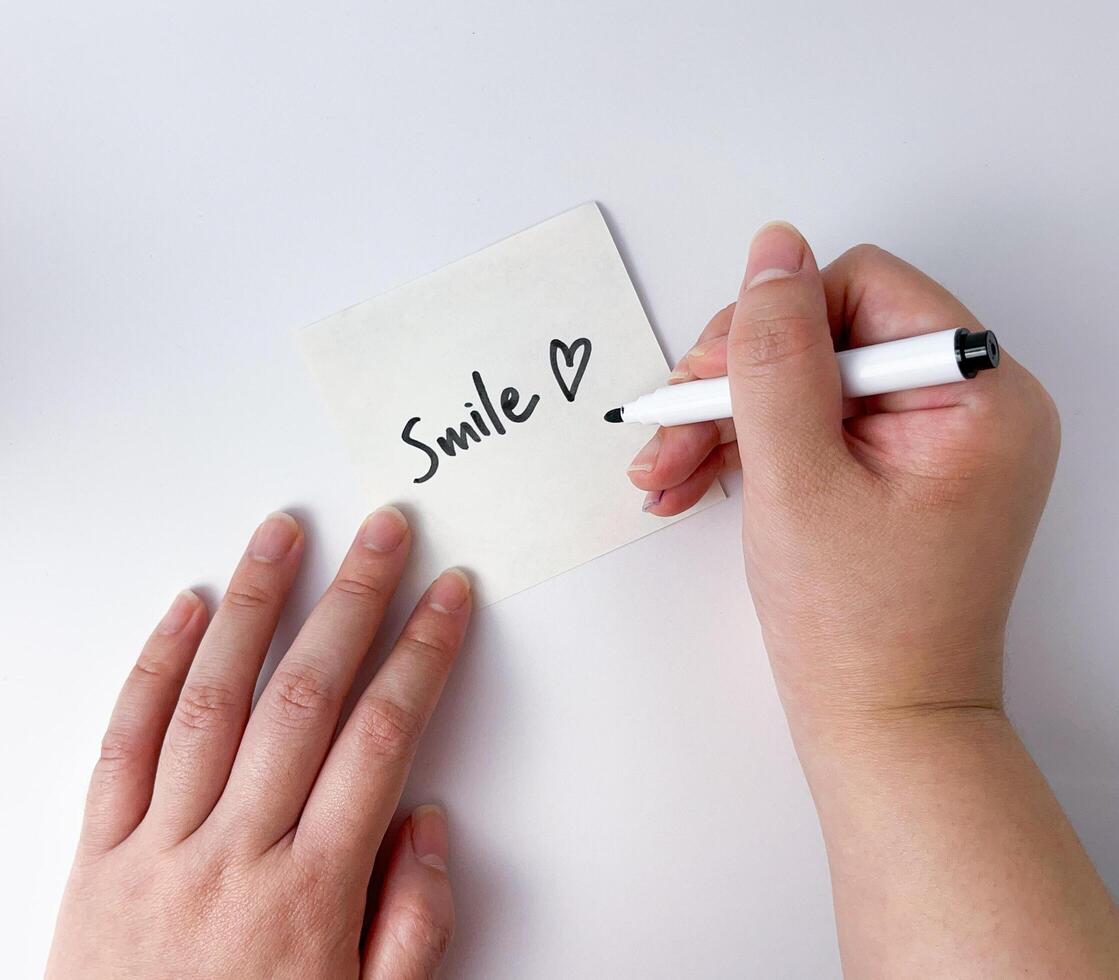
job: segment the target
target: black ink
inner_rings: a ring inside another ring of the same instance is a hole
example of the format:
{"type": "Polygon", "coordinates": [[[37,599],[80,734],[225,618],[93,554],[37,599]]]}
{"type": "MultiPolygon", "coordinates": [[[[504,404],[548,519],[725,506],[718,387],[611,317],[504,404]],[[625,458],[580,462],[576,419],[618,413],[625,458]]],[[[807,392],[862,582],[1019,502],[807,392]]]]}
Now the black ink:
{"type": "Polygon", "coordinates": [[[436,442],[447,456],[452,457],[456,455],[456,446],[464,451],[469,448],[468,439],[473,439],[476,443],[481,441],[481,438],[475,429],[467,422],[462,422],[458,431],[448,426],[445,437],[437,437],[436,442]]]}
{"type": "Polygon", "coordinates": [[[405,443],[423,451],[429,457],[429,468],[421,477],[415,478],[413,482],[418,484],[429,480],[437,471],[439,464],[439,459],[436,453],[427,445],[417,440],[411,438],[411,432],[415,425],[421,421],[421,417],[413,417],[407,423],[402,432],[402,438],[405,443]]]}
{"type": "Polygon", "coordinates": [[[506,434],[506,430],[500,418],[494,409],[480,374],[478,371],[473,371],[472,378],[479,398],[497,433],[501,435],[506,434]]]}
{"type": "Polygon", "coordinates": [[[540,400],[540,396],[536,394],[532,395],[524,411],[518,415],[515,410],[521,396],[517,388],[507,387],[501,392],[500,402],[503,413],[512,421],[519,423],[526,421],[531,415],[540,400]]]}
{"type": "MultiPolygon", "coordinates": [[[[481,415],[477,410],[473,410],[469,413],[471,417],[483,436],[490,436],[491,433],[481,415]]],[[[471,403],[466,403],[464,407],[471,408],[471,403]]]]}
{"type": "Polygon", "coordinates": [[[592,344],[586,337],[575,340],[570,346],[557,339],[553,339],[550,344],[550,358],[552,370],[556,380],[567,401],[574,401],[583,376],[589,362],[592,344]],[[558,356],[561,352],[567,368],[576,367],[574,377],[569,387],[561,372],[558,356]],[[578,366],[575,366],[576,352],[581,349],[583,350],[578,366]]]}
{"type": "MultiPolygon", "coordinates": [[[[473,371],[472,377],[479,399],[492,426],[492,431],[481,411],[473,408],[473,402],[465,402],[464,407],[469,410],[469,419],[459,423],[458,427],[447,427],[444,435],[435,438],[435,443],[447,457],[455,457],[458,452],[469,449],[471,442],[480,443],[484,437],[506,434],[507,430],[492,402],[479,372],[473,371]]],[[[516,412],[521,396],[519,390],[514,387],[507,387],[502,392],[499,400],[501,411],[509,422],[519,423],[526,421],[532,414],[540,400],[540,395],[532,394],[522,411],[516,412]]],[[[412,436],[413,428],[422,421],[420,416],[409,419],[402,432],[402,439],[406,444],[422,451],[429,460],[428,470],[421,476],[414,479],[414,483],[422,483],[434,477],[440,463],[440,456],[432,447],[412,436]]]]}

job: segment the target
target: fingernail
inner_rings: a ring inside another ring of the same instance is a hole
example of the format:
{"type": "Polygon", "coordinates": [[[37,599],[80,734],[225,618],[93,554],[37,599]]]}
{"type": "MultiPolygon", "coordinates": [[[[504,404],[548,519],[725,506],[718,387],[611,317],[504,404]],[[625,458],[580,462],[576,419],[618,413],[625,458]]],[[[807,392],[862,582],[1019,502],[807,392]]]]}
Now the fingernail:
{"type": "Polygon", "coordinates": [[[462,570],[457,568],[452,568],[445,571],[436,579],[429,592],[428,601],[431,606],[440,612],[449,613],[456,611],[463,606],[470,594],[471,588],[470,580],[462,570]]]}
{"type": "Polygon", "coordinates": [[[660,431],[658,430],[645,446],[636,454],[626,472],[651,472],[655,466],[660,447],[660,431]]]}
{"type": "Polygon", "coordinates": [[[408,523],[403,513],[393,506],[388,505],[380,508],[368,516],[361,529],[360,540],[364,547],[378,552],[387,553],[394,551],[403,541],[408,528],[408,523]]]}
{"type": "Polygon", "coordinates": [[[749,289],[768,281],[793,276],[802,269],[805,253],[805,241],[798,231],[787,222],[777,221],[764,225],[755,235],[751,243],[745,276],[745,289],[749,289]]]}
{"type": "Polygon", "coordinates": [[[157,633],[164,635],[172,635],[181,631],[191,619],[200,601],[198,596],[188,589],[180,592],[174,600],[157,627],[157,633]]]}
{"type": "Polygon", "coordinates": [[[274,512],[257,529],[249,545],[249,555],[255,559],[270,562],[278,561],[288,554],[298,537],[299,525],[291,515],[283,512],[274,512]]]}
{"type": "Polygon", "coordinates": [[[721,339],[716,339],[697,344],[688,351],[668,377],[668,384],[686,380],[695,380],[695,376],[690,367],[689,359],[703,357],[719,343],[721,339]]]}
{"type": "Polygon", "coordinates": [[[642,508],[643,512],[648,512],[659,504],[664,494],[664,490],[657,490],[655,491],[649,491],[646,495],[642,508]]]}
{"type": "Polygon", "coordinates": [[[413,849],[419,861],[428,866],[446,872],[449,853],[449,844],[446,818],[440,807],[433,805],[423,805],[414,810],[411,816],[411,839],[413,849]]]}

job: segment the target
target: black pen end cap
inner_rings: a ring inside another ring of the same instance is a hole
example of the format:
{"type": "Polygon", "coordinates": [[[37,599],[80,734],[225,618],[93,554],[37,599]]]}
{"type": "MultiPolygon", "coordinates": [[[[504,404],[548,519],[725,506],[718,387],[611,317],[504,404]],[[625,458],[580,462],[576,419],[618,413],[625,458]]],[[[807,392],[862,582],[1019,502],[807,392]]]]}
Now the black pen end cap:
{"type": "Polygon", "coordinates": [[[605,421],[612,423],[621,423],[623,420],[623,408],[614,408],[605,413],[604,417],[605,421]]]}
{"type": "Polygon", "coordinates": [[[974,378],[979,371],[996,368],[999,363],[999,345],[995,335],[991,330],[969,331],[965,328],[960,328],[956,335],[956,358],[961,374],[966,378],[974,378]]]}

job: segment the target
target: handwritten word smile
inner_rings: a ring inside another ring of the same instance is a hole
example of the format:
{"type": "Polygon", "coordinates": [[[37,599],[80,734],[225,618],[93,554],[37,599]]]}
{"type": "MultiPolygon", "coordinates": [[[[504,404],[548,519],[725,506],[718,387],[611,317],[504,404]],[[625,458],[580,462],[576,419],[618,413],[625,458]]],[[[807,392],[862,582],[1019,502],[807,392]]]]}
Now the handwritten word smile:
{"type": "MultiPolygon", "coordinates": [[[[445,430],[445,435],[436,438],[435,443],[445,456],[453,458],[459,450],[469,450],[471,442],[480,443],[483,438],[507,434],[505,422],[519,424],[528,420],[540,402],[540,395],[534,393],[519,412],[521,393],[516,387],[504,387],[499,398],[500,414],[495,407],[479,371],[474,371],[471,376],[484,415],[470,402],[465,402],[464,407],[470,410],[469,419],[445,430]]],[[[569,345],[557,339],[550,341],[549,354],[552,371],[558,386],[568,402],[574,401],[591,355],[591,342],[586,338],[580,338],[569,345]],[[564,374],[573,369],[573,378],[569,381],[564,374]]],[[[412,481],[418,484],[429,481],[438,470],[441,460],[440,455],[430,445],[412,436],[414,429],[423,420],[418,415],[407,421],[400,436],[404,443],[420,451],[428,458],[427,471],[412,481]]]]}
{"type": "MultiPolygon", "coordinates": [[[[457,428],[447,427],[445,436],[436,437],[437,446],[449,457],[454,457],[457,449],[467,450],[471,441],[479,444],[484,436],[505,435],[507,431],[501,415],[511,423],[523,423],[531,416],[541,397],[533,394],[521,412],[516,410],[521,398],[520,392],[515,387],[507,387],[502,390],[499,401],[501,414],[496,411],[479,372],[474,370],[472,377],[479,400],[492,426],[492,431],[478,410],[473,408],[472,402],[466,402],[464,407],[473,409],[469,414],[473,423],[464,420],[457,428]]],[[[414,479],[414,483],[422,483],[434,477],[440,463],[440,457],[430,446],[412,436],[413,429],[421,421],[421,417],[413,417],[405,424],[401,437],[405,443],[420,450],[428,457],[429,467],[423,475],[414,479]]]]}

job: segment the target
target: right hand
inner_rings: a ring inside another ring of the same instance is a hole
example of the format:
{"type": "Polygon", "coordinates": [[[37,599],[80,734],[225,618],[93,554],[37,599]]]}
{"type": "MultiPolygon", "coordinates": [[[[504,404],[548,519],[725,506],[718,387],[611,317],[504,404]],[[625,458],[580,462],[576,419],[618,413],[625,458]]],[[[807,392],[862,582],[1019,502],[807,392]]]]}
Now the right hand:
{"type": "Polygon", "coordinates": [[[989,709],[1001,715],[1003,634],[1010,602],[1051,482],[1059,445],[1059,422],[1053,403],[1036,379],[1005,353],[999,368],[966,382],[878,396],[844,407],[834,351],[959,326],[981,328],[975,317],[951,294],[917,270],[878,248],[859,245],[820,272],[807,242],[790,226],[775,222],[755,236],[738,300],[715,315],[671,377],[674,382],[730,375],[734,419],[661,429],[635,460],[629,476],[647,495],[646,510],[667,517],[694,505],[723,467],[743,469],[743,543],[749,583],[775,674],[801,753],[817,734],[834,744],[838,733],[871,732],[870,720],[948,708],[989,709]]]}

